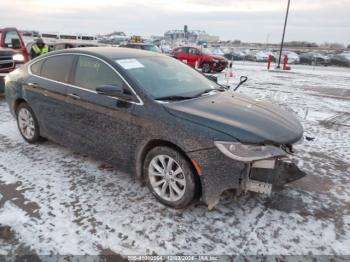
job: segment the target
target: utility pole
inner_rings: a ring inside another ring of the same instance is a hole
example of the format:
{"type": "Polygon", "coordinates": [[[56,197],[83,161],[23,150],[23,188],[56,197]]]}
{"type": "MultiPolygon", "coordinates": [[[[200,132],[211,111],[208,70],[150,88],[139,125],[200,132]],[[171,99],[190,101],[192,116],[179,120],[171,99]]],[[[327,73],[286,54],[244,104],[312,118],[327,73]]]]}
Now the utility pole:
{"type": "Polygon", "coordinates": [[[286,27],[289,13],[290,1],[291,0],[288,0],[287,10],[286,13],[284,27],[283,31],[282,40],[280,48],[279,58],[278,61],[278,65],[277,67],[279,70],[280,66],[282,53],[284,42],[286,27]]]}

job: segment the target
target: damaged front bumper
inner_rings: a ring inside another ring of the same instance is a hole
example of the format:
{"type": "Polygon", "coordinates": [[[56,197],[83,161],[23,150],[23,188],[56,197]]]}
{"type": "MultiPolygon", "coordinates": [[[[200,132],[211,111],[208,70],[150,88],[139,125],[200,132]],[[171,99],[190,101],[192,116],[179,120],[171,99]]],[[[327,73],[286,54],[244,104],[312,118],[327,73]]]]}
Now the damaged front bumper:
{"type": "Polygon", "coordinates": [[[202,201],[207,204],[209,209],[213,208],[219,201],[221,194],[225,191],[231,189],[236,189],[238,194],[242,192],[252,191],[260,193],[271,194],[273,189],[304,177],[306,173],[299,169],[290,157],[282,156],[274,156],[264,159],[245,161],[245,162],[232,159],[225,154],[218,148],[213,148],[189,153],[189,157],[197,161],[202,171],[200,178],[202,194],[202,201]]]}
{"type": "Polygon", "coordinates": [[[241,178],[240,189],[246,192],[248,191],[252,191],[260,193],[271,194],[272,187],[277,185],[280,186],[300,178],[306,175],[287,157],[288,153],[292,153],[292,146],[282,146],[278,147],[273,145],[262,145],[244,144],[237,142],[230,142],[216,141],[215,144],[218,149],[226,156],[236,161],[240,161],[246,163],[246,170],[241,178]]]}
{"type": "Polygon", "coordinates": [[[250,191],[267,194],[270,195],[274,187],[280,187],[284,185],[299,179],[307,175],[306,173],[299,169],[297,165],[290,159],[286,157],[282,158],[270,159],[252,162],[247,168],[245,174],[243,175],[240,189],[245,192],[250,191]]]}

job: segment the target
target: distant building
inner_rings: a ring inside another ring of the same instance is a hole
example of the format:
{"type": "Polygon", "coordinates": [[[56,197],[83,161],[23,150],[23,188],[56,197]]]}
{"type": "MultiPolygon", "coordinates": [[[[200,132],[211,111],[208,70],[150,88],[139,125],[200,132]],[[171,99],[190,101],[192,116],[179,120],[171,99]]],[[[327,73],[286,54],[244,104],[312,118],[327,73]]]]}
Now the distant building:
{"type": "Polygon", "coordinates": [[[188,30],[186,26],[185,25],[184,30],[171,30],[167,31],[164,35],[164,39],[169,42],[175,42],[186,41],[190,42],[195,43],[199,41],[204,42],[215,42],[219,41],[219,37],[217,36],[213,36],[206,33],[205,31],[201,30],[188,30]]]}

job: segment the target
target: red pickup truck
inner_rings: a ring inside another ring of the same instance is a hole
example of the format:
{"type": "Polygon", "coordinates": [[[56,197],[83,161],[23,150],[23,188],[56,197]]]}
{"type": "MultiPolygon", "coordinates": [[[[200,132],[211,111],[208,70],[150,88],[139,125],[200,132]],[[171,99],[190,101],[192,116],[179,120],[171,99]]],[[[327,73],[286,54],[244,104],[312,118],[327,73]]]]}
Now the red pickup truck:
{"type": "Polygon", "coordinates": [[[227,67],[228,63],[225,57],[212,54],[209,49],[204,48],[200,49],[196,47],[184,46],[173,49],[172,54],[174,57],[184,62],[193,67],[198,63],[198,68],[202,69],[203,73],[217,72],[221,72],[227,67]]]}
{"type": "Polygon", "coordinates": [[[16,28],[0,28],[0,93],[3,93],[4,89],[4,78],[7,74],[15,69],[17,65],[22,64],[29,60],[29,55],[26,49],[25,44],[19,32],[16,28]]]}

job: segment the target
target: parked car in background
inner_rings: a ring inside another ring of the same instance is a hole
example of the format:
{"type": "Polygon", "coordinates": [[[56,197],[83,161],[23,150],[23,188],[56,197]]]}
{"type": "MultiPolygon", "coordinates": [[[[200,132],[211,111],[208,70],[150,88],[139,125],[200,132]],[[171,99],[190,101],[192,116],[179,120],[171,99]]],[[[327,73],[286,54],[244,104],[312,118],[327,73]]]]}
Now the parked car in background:
{"type": "Polygon", "coordinates": [[[229,60],[237,61],[241,61],[246,59],[246,55],[247,55],[244,51],[238,50],[232,50],[228,53],[225,53],[224,57],[229,60]]]}
{"type": "Polygon", "coordinates": [[[24,42],[20,33],[16,28],[0,28],[0,93],[3,93],[4,89],[4,77],[10,72],[14,70],[17,66],[22,64],[29,60],[29,56],[27,50],[26,50],[24,42]]]}
{"type": "Polygon", "coordinates": [[[224,56],[224,54],[225,54],[221,48],[215,48],[211,49],[211,51],[213,55],[224,56]]]}
{"type": "Polygon", "coordinates": [[[160,49],[162,53],[169,54],[171,54],[172,49],[169,45],[163,44],[161,46],[160,44],[160,49]]]}
{"type": "Polygon", "coordinates": [[[247,52],[246,50],[245,60],[250,61],[254,61],[255,63],[256,59],[256,55],[258,51],[259,50],[248,50],[247,52]]]}
{"type": "Polygon", "coordinates": [[[125,45],[121,45],[120,47],[132,48],[137,49],[148,51],[156,52],[157,53],[161,53],[161,50],[156,46],[152,44],[140,43],[128,43],[125,45]]]}
{"type": "Polygon", "coordinates": [[[272,52],[266,51],[261,50],[261,51],[256,52],[255,55],[255,61],[258,62],[267,62],[270,55],[271,55],[273,59],[271,60],[274,61],[276,60],[275,56],[272,52]]]}
{"type": "Polygon", "coordinates": [[[330,61],[329,57],[320,53],[314,52],[307,52],[309,53],[304,53],[299,55],[300,60],[300,64],[311,65],[329,65],[330,61]]]}
{"type": "Polygon", "coordinates": [[[335,55],[331,57],[331,62],[330,60],[331,65],[342,66],[346,67],[350,67],[350,51],[345,51],[345,52],[338,54],[335,55]]]}
{"type": "Polygon", "coordinates": [[[221,194],[228,189],[235,189],[270,194],[273,185],[281,186],[307,175],[287,158],[293,152],[292,147],[303,135],[303,128],[295,116],[271,104],[246,97],[225,88],[208,79],[202,74],[171,57],[155,53],[132,49],[95,47],[56,51],[37,58],[20,68],[18,73],[8,75],[6,82],[6,98],[11,112],[16,119],[20,133],[27,142],[36,143],[43,137],[70,148],[114,165],[120,170],[145,180],[150,190],[157,199],[166,205],[176,208],[184,208],[200,197],[211,208],[218,202],[221,194]]]}
{"type": "Polygon", "coordinates": [[[40,37],[40,33],[38,31],[22,30],[21,29],[20,33],[25,44],[26,46],[29,42],[33,42],[34,40],[35,39],[40,37]]]}
{"type": "MultiPolygon", "coordinates": [[[[99,46],[98,44],[88,43],[89,42],[65,41],[59,41],[55,42],[51,42],[48,44],[49,50],[49,52],[65,49],[73,48],[86,47],[95,47],[99,46]]],[[[32,42],[27,43],[26,48],[28,52],[30,52],[32,45],[36,43],[35,41],[30,41],[32,42]]]]}
{"type": "Polygon", "coordinates": [[[76,48],[85,47],[96,47],[99,45],[95,44],[82,42],[59,42],[55,43],[51,43],[49,46],[49,48],[50,52],[64,49],[76,48]]]}
{"type": "MultiPolygon", "coordinates": [[[[288,59],[288,63],[291,64],[299,64],[300,62],[300,58],[298,54],[292,51],[283,51],[282,54],[282,58],[283,60],[283,56],[287,55],[288,59]]],[[[278,55],[275,56],[278,57],[278,55]]],[[[278,53],[279,55],[279,52],[278,53]]]]}
{"type": "Polygon", "coordinates": [[[200,48],[188,46],[181,46],[173,49],[172,55],[177,59],[187,64],[192,67],[195,67],[197,62],[198,67],[205,73],[216,72],[220,72],[224,70],[228,66],[228,62],[226,58],[222,56],[214,55],[209,49],[205,48],[200,48]]]}

